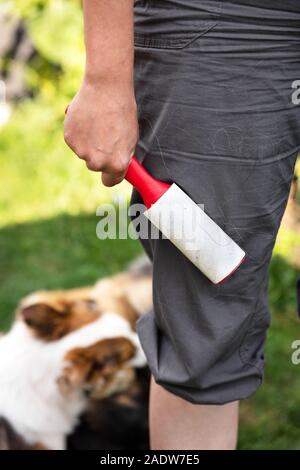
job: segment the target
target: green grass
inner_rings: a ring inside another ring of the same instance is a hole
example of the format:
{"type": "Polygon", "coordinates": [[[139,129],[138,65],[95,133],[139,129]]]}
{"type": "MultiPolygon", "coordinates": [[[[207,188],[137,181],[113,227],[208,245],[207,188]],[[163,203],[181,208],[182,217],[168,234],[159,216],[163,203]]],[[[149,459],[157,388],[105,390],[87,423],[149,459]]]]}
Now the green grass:
{"type": "Polygon", "coordinates": [[[52,219],[20,224],[0,229],[0,250],[1,256],[0,279],[0,300],[1,304],[0,323],[0,329],[6,329],[10,324],[15,307],[22,296],[39,289],[58,289],[89,285],[101,277],[114,273],[124,268],[141,250],[139,242],[131,240],[99,240],[96,236],[96,226],[99,218],[93,215],[72,216],[63,214],[52,219]]]}
{"type": "Polygon", "coordinates": [[[268,336],[266,356],[267,362],[264,385],[254,397],[241,404],[241,421],[239,437],[239,448],[255,450],[277,450],[300,449],[300,397],[299,393],[300,381],[300,366],[293,365],[291,361],[291,343],[296,339],[300,338],[299,332],[299,324],[294,311],[289,314],[273,312],[272,326],[268,336]]]}
{"type": "MultiPolygon", "coordinates": [[[[98,220],[95,214],[96,208],[101,202],[110,200],[121,191],[128,195],[127,185],[109,191],[100,184],[99,175],[88,172],[82,162],[76,159],[66,147],[62,137],[62,102],[55,111],[37,99],[34,103],[26,102],[17,109],[9,125],[0,131],[1,190],[0,195],[0,329],[8,329],[16,307],[22,296],[39,289],[67,288],[91,284],[101,277],[122,270],[141,250],[139,242],[131,240],[98,240],[95,233],[98,220]]],[[[296,316],[295,282],[300,273],[287,262],[292,238],[281,237],[281,246],[277,246],[271,265],[270,297],[273,320],[267,344],[267,363],[265,383],[256,396],[242,404],[239,449],[300,449],[300,367],[291,364],[291,343],[300,337],[299,322],[296,316]]]]}

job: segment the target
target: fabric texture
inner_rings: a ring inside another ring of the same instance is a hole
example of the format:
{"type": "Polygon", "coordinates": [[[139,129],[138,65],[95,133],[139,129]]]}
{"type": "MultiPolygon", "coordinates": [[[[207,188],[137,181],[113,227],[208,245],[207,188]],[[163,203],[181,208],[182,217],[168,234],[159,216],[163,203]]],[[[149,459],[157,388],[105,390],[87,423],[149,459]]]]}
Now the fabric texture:
{"type": "MultiPolygon", "coordinates": [[[[140,137],[136,155],[153,176],[168,182],[174,181],[198,204],[202,204],[207,213],[246,253],[246,260],[233,276],[220,285],[214,285],[166,239],[143,239],[142,243],[153,262],[154,274],[153,289],[154,311],[138,319],[137,330],[155,380],[168,390],[194,403],[220,404],[248,397],[257,390],[263,379],[265,338],[270,321],[267,294],[269,264],[277,233],[287,200],[297,154],[300,148],[300,106],[293,102],[293,83],[300,78],[300,2],[296,0],[239,0],[235,1],[197,0],[137,0],[135,4],[135,90],[139,113],[140,137]]],[[[140,195],[134,191],[132,201],[140,202],[140,195]]]]}

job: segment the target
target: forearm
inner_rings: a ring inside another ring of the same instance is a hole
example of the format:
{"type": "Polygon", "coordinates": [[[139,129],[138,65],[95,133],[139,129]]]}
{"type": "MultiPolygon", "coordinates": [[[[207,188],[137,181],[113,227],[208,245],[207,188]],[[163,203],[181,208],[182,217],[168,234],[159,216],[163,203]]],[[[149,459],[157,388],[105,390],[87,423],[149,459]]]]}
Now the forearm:
{"type": "Polygon", "coordinates": [[[133,43],[133,8],[134,0],[83,0],[86,55],[86,65],[84,79],[78,92],[71,102],[65,121],[64,130],[65,141],[78,156],[85,161],[89,169],[102,172],[102,180],[105,185],[111,186],[120,182],[125,176],[130,160],[135,150],[139,135],[137,109],[134,92],[133,79],[134,50],[133,43]]]}
{"type": "Polygon", "coordinates": [[[116,84],[117,86],[130,91],[133,89],[133,63],[134,59],[133,34],[133,6],[134,0],[83,0],[84,16],[84,27],[86,51],[86,62],[85,79],[89,82],[108,81],[112,84],[116,84]]]}

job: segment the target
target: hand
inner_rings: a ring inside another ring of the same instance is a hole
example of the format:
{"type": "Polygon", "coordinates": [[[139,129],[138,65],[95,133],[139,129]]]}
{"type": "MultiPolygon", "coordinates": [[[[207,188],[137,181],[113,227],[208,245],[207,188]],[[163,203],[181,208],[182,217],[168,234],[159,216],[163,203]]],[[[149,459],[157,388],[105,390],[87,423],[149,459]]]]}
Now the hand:
{"type": "Polygon", "coordinates": [[[90,170],[102,172],[102,181],[105,186],[112,186],[122,181],[135,150],[138,139],[138,125],[136,104],[133,91],[125,90],[123,86],[116,82],[100,80],[94,83],[84,81],[79,91],[70,104],[65,120],[64,131],[65,142],[77,155],[81,159],[85,160],[87,166],[90,170]]]}

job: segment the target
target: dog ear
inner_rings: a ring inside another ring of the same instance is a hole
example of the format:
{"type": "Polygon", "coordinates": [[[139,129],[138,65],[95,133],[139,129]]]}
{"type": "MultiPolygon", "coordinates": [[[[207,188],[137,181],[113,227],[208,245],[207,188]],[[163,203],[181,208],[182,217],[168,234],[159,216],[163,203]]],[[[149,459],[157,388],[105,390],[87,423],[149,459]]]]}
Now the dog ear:
{"type": "Polygon", "coordinates": [[[68,393],[77,387],[84,386],[87,388],[100,381],[104,386],[107,381],[112,379],[114,375],[118,372],[126,362],[134,356],[135,352],[135,346],[127,338],[121,337],[114,337],[101,340],[93,345],[85,348],[76,348],[68,352],[65,357],[67,364],[58,380],[58,383],[63,393],[68,393]]]}
{"type": "Polygon", "coordinates": [[[59,339],[70,332],[75,330],[95,320],[101,313],[96,303],[93,299],[85,298],[77,298],[72,292],[72,296],[65,292],[61,291],[57,292],[43,292],[37,293],[24,299],[18,309],[18,316],[23,320],[36,336],[45,341],[51,341],[59,339]]]}
{"type": "Polygon", "coordinates": [[[42,339],[49,341],[58,339],[67,333],[67,322],[66,317],[68,316],[68,312],[67,308],[59,307],[55,307],[42,302],[31,305],[20,306],[19,315],[29,328],[33,331],[35,335],[42,339]]]}

